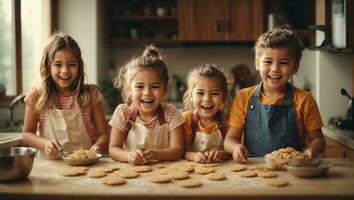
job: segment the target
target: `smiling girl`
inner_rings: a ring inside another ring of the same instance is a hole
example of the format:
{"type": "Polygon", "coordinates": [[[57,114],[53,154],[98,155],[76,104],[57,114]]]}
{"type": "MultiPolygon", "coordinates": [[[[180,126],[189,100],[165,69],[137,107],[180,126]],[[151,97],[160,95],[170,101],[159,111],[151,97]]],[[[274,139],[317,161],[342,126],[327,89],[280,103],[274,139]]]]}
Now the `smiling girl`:
{"type": "Polygon", "coordinates": [[[185,138],[185,157],[186,159],[202,163],[211,162],[218,162],[230,158],[229,154],[223,150],[223,139],[226,133],[227,110],[228,100],[228,89],[226,76],[224,74],[219,68],[213,65],[207,64],[206,65],[198,67],[191,71],[188,77],[188,88],[184,96],[184,104],[187,111],[183,113],[185,120],[184,128],[185,138]]]}
{"type": "Polygon", "coordinates": [[[184,119],[175,106],[168,104],[163,104],[162,101],[166,93],[168,80],[168,73],[167,66],[161,58],[156,48],[152,46],[148,46],[145,50],[142,56],[133,59],[120,69],[118,76],[114,80],[116,86],[122,90],[122,94],[126,103],[118,105],[109,123],[112,127],[109,148],[110,157],[115,160],[119,161],[128,162],[134,165],[141,165],[156,160],[176,160],[181,158],[183,150],[183,125],[184,119]]]}
{"type": "Polygon", "coordinates": [[[56,33],[47,41],[42,55],[40,67],[41,84],[33,88],[25,98],[26,107],[23,131],[23,137],[25,143],[40,150],[39,156],[51,159],[59,157],[61,151],[71,152],[78,149],[90,149],[96,152],[100,152],[108,146],[108,131],[106,125],[102,103],[103,97],[96,86],[84,84],[85,73],[84,72],[84,64],[81,55],[81,51],[75,40],[69,36],[63,33],[56,33]]]}

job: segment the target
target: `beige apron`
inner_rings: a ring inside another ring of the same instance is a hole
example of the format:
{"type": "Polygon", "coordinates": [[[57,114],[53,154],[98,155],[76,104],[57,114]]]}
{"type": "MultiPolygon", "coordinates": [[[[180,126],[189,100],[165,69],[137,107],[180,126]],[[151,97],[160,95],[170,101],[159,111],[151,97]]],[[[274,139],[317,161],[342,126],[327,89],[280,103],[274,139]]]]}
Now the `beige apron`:
{"type": "MultiPolygon", "coordinates": [[[[75,104],[74,108],[60,110],[55,108],[47,110],[45,114],[45,120],[43,133],[43,137],[50,140],[56,139],[62,147],[63,151],[70,152],[79,149],[88,149],[93,145],[87,133],[83,120],[81,110],[79,106],[75,100],[75,104]]],[[[43,151],[39,151],[39,158],[43,158],[50,159],[43,151]]]]}
{"type": "Polygon", "coordinates": [[[208,134],[201,132],[197,131],[192,145],[192,151],[197,152],[209,151],[214,150],[222,150],[223,148],[223,137],[220,130],[218,128],[217,130],[210,134],[208,134]]]}
{"type": "Polygon", "coordinates": [[[143,124],[135,122],[138,114],[137,108],[134,108],[131,114],[130,121],[128,127],[126,131],[127,137],[125,144],[123,148],[128,151],[131,151],[135,149],[162,149],[169,148],[170,142],[169,132],[169,128],[167,123],[165,123],[165,117],[162,109],[160,105],[157,111],[160,127],[156,130],[151,130],[145,127],[143,124]]]}
{"type": "Polygon", "coordinates": [[[213,133],[209,134],[197,131],[199,117],[196,111],[192,113],[192,122],[191,126],[192,130],[192,134],[193,141],[191,150],[195,152],[199,152],[215,150],[222,150],[223,148],[223,136],[221,131],[218,127],[213,133]]]}

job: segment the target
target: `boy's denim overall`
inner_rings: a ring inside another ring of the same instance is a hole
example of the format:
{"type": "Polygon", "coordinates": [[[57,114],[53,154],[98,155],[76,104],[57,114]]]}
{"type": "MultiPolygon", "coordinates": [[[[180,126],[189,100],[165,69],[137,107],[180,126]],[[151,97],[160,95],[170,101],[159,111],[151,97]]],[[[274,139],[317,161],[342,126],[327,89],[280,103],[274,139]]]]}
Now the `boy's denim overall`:
{"type": "Polygon", "coordinates": [[[255,92],[252,96],[248,110],[244,133],[244,146],[248,149],[250,157],[259,157],[278,149],[286,147],[292,147],[299,151],[302,151],[303,145],[300,140],[298,132],[295,109],[293,101],[293,93],[292,86],[288,83],[285,89],[285,97],[283,105],[268,105],[259,103],[261,90],[263,83],[261,82],[257,87],[255,92]]]}

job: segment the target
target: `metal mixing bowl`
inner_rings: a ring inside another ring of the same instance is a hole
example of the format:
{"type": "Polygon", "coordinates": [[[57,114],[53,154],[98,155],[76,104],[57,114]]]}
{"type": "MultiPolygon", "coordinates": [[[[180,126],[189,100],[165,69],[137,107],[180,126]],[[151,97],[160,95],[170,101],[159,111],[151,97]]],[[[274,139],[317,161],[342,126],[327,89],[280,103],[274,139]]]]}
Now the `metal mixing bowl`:
{"type": "Polygon", "coordinates": [[[28,176],[30,173],[32,169],[35,154],[37,151],[36,149],[28,147],[8,147],[4,148],[0,148],[0,181],[13,181],[22,179],[28,176]]]}

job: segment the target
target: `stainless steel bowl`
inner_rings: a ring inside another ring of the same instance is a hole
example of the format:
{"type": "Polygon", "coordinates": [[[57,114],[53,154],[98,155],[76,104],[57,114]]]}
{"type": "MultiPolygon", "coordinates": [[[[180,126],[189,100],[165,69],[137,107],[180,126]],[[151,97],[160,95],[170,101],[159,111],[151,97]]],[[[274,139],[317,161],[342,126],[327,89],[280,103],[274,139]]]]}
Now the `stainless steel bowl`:
{"type": "Polygon", "coordinates": [[[13,181],[22,179],[28,176],[32,170],[34,159],[35,154],[37,151],[36,149],[28,147],[8,147],[4,148],[0,148],[0,181],[13,181]]]}

